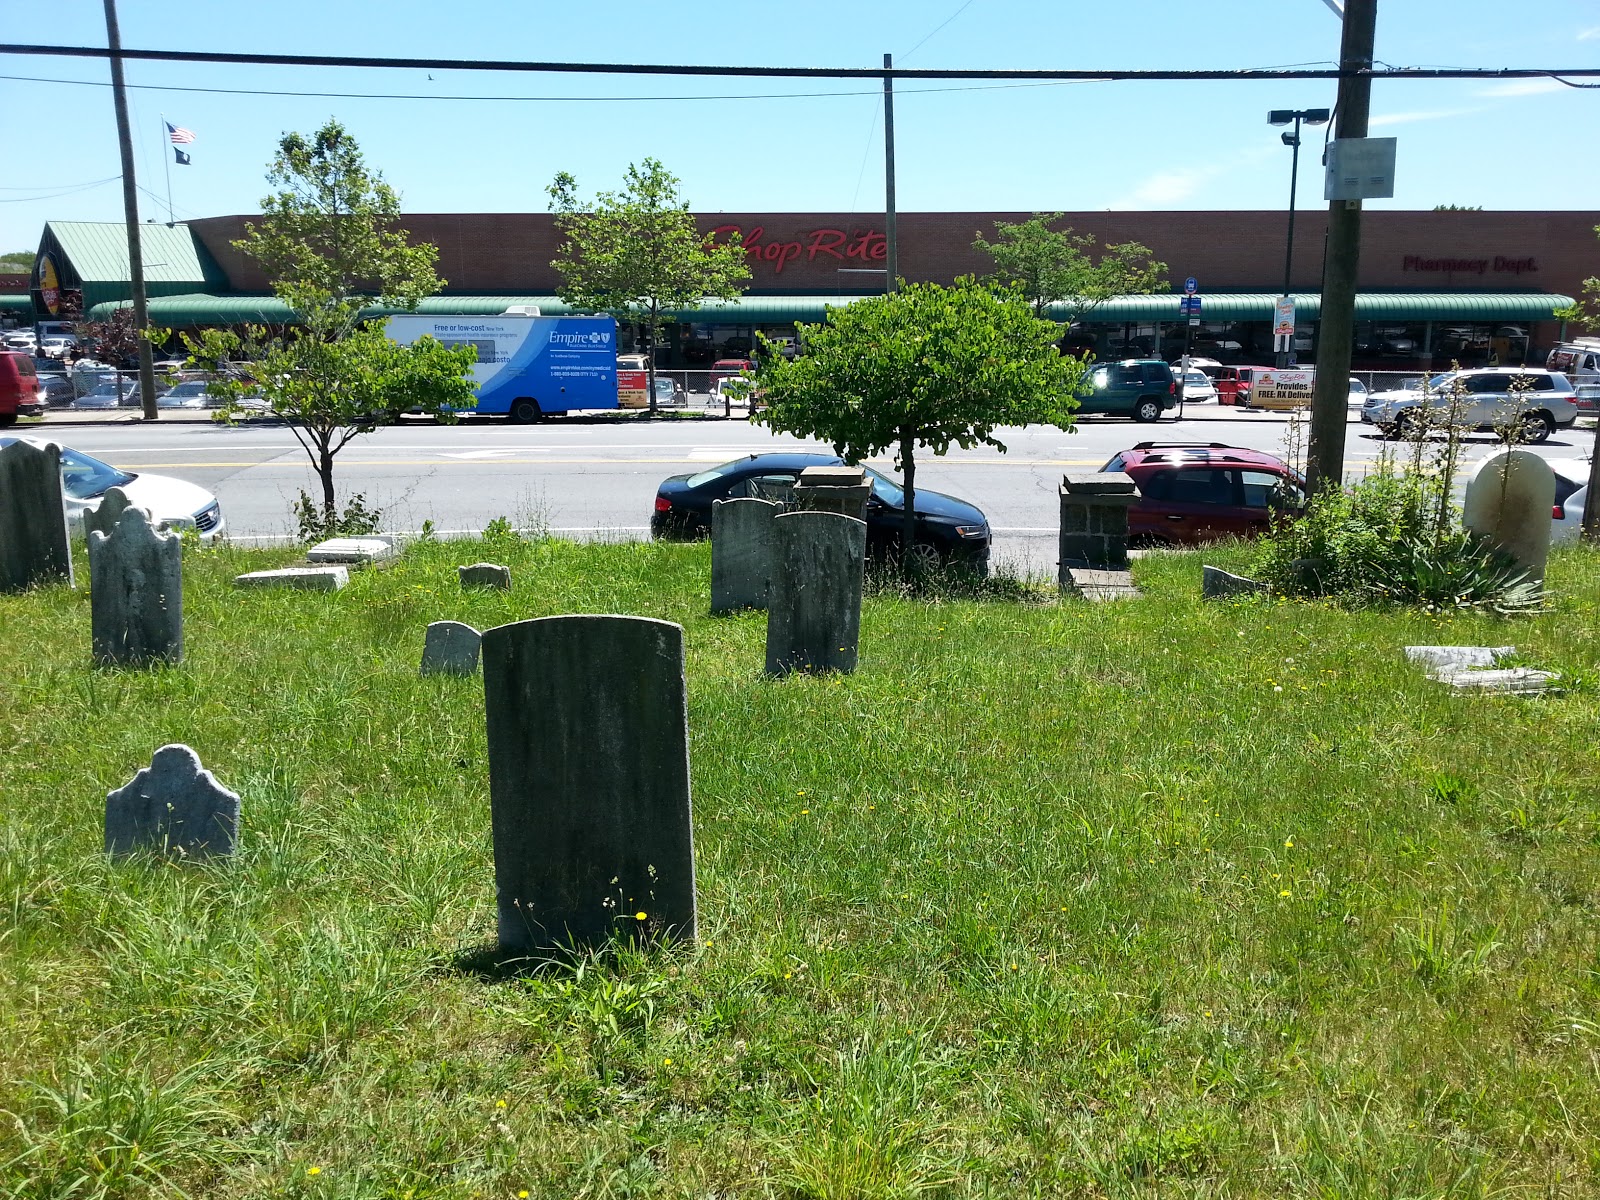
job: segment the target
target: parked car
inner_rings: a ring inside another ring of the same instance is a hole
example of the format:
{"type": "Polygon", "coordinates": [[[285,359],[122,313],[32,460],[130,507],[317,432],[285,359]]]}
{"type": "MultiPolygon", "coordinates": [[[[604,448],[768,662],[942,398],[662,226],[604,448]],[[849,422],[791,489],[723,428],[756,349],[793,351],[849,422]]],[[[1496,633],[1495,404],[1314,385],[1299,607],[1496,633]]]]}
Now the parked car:
{"type": "Polygon", "coordinates": [[[1212,380],[1200,370],[1192,370],[1181,377],[1182,397],[1185,403],[1215,401],[1218,397],[1218,392],[1212,380]]]}
{"type": "Polygon", "coordinates": [[[1563,487],[1564,479],[1557,474],[1557,501],[1553,509],[1552,534],[1552,545],[1573,543],[1580,537],[1587,492],[1587,482],[1582,484],[1562,498],[1563,487]]]}
{"type": "Polygon", "coordinates": [[[1144,547],[1198,544],[1230,536],[1251,536],[1267,531],[1277,516],[1298,511],[1305,504],[1305,480],[1282,460],[1262,452],[1215,443],[1142,442],[1113,456],[1101,471],[1128,473],[1139,488],[1140,498],[1128,511],[1129,546],[1144,547]]]}
{"type": "Polygon", "coordinates": [[[72,378],[64,373],[40,373],[38,377],[40,387],[44,394],[44,402],[47,407],[66,407],[72,404],[76,394],[72,378]]]}
{"type": "Polygon", "coordinates": [[[1376,425],[1384,436],[1414,438],[1424,435],[1430,426],[1446,420],[1452,403],[1460,405],[1455,417],[1467,429],[1493,429],[1513,421],[1518,424],[1521,441],[1532,443],[1544,442],[1557,428],[1570,427],[1578,414],[1578,398],[1565,374],[1536,368],[1514,367],[1493,367],[1441,373],[1426,382],[1424,389],[1371,393],[1362,409],[1362,421],[1376,425]],[[1514,399],[1514,390],[1520,383],[1525,389],[1514,399]]]}
{"type": "MultiPolygon", "coordinates": [[[[1215,380],[1222,367],[1221,362],[1213,358],[1192,355],[1189,359],[1188,370],[1202,372],[1210,379],[1215,380]]],[[[1170,363],[1175,378],[1183,373],[1183,362],[1181,358],[1170,363]]]]}
{"type": "Polygon", "coordinates": [[[219,401],[207,392],[208,383],[203,380],[190,380],[179,383],[157,398],[157,408],[175,408],[198,409],[218,406],[219,401]]]}
{"type": "Polygon", "coordinates": [[[720,380],[728,378],[736,378],[742,375],[755,373],[755,365],[752,359],[746,358],[723,358],[713,363],[710,378],[710,386],[714,387],[720,380]]]}
{"type": "Polygon", "coordinates": [[[675,379],[658,375],[654,382],[656,403],[658,407],[669,406],[686,406],[688,398],[687,393],[682,383],[675,379]]]}
{"type": "Polygon", "coordinates": [[[51,358],[64,358],[76,345],[76,339],[67,335],[50,335],[42,339],[39,344],[39,354],[51,358]]]}
{"type": "Polygon", "coordinates": [[[1159,359],[1129,359],[1093,366],[1078,394],[1080,414],[1102,414],[1131,417],[1135,422],[1156,422],[1163,412],[1177,406],[1177,385],[1167,364],[1159,359]]]}
{"type": "Polygon", "coordinates": [[[1347,401],[1349,408],[1357,410],[1363,407],[1369,394],[1369,389],[1362,381],[1353,376],[1349,380],[1349,389],[1347,401]]]}
{"type": "MultiPolygon", "coordinates": [[[[81,525],[84,513],[96,508],[107,490],[113,486],[122,488],[132,503],[149,511],[156,521],[178,529],[194,528],[203,540],[211,540],[224,531],[225,523],[216,497],[197,485],[172,477],[142,472],[125,472],[82,452],[61,447],[63,493],[69,525],[81,525]]],[[[20,439],[41,447],[46,443],[33,437],[2,436],[0,448],[20,439]]]]}
{"type": "Polygon", "coordinates": [[[1224,365],[1217,370],[1214,380],[1219,405],[1248,404],[1250,385],[1255,373],[1269,368],[1254,366],[1230,366],[1224,365]]]}
{"type": "MultiPolygon", "coordinates": [[[[840,457],[818,453],[769,453],[750,455],[692,475],[672,475],[659,486],[651,521],[652,537],[663,540],[691,540],[709,536],[713,501],[776,494],[791,488],[806,467],[841,465],[840,457]]],[[[961,562],[986,572],[991,541],[990,526],[984,514],[972,504],[935,491],[917,488],[915,498],[915,551],[929,562],[961,562]]],[[[873,487],[865,513],[869,556],[880,558],[899,549],[906,500],[899,483],[868,466],[866,473],[873,487]]]]}
{"type": "Polygon", "coordinates": [[[116,381],[102,383],[77,397],[73,407],[80,409],[107,409],[121,407],[142,407],[140,384],[135,380],[119,385],[116,381]]]}
{"type": "Polygon", "coordinates": [[[46,402],[46,392],[39,379],[32,357],[24,352],[0,351],[0,427],[14,425],[19,416],[37,416],[41,414],[46,402]]]}

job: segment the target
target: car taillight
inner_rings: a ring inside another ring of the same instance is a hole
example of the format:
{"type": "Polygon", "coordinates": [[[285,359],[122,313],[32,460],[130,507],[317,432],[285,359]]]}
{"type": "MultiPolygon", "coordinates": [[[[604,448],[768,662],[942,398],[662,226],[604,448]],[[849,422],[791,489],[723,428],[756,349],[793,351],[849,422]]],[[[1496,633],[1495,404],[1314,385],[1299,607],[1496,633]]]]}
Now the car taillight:
{"type": "Polygon", "coordinates": [[[655,512],[662,513],[670,512],[672,507],[670,500],[666,496],[658,495],[655,499],[655,512]]]}
{"type": "Polygon", "coordinates": [[[1177,386],[1175,381],[1169,384],[1169,395],[1176,394],[1177,386]]]}
{"type": "Polygon", "coordinates": [[[1563,506],[1559,504],[1555,504],[1552,508],[1552,518],[1555,520],[1563,520],[1565,515],[1563,506]]]}
{"type": "Polygon", "coordinates": [[[1571,394],[1566,394],[1562,397],[1567,401],[1575,406],[1578,404],[1578,398],[1575,392],[1571,394]]]}

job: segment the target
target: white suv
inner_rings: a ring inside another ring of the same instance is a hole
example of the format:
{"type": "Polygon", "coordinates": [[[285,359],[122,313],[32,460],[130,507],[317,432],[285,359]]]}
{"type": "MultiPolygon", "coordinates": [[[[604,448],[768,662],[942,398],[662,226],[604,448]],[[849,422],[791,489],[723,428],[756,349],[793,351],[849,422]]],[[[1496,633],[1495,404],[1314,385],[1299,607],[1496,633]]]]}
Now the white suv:
{"type": "Polygon", "coordinates": [[[1556,428],[1571,426],[1578,413],[1577,395],[1563,373],[1524,367],[1491,367],[1441,373],[1425,381],[1422,388],[1371,393],[1362,408],[1362,422],[1376,425],[1385,436],[1418,437],[1450,420],[1450,407],[1456,404],[1455,423],[1466,429],[1493,429],[1516,423],[1523,442],[1544,442],[1556,428]]]}

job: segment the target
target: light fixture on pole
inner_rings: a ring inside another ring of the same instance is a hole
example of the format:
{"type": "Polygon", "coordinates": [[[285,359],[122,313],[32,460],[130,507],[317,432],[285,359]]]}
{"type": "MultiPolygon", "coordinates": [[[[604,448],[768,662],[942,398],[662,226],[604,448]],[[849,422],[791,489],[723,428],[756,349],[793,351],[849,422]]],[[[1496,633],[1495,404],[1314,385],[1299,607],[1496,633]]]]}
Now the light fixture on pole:
{"type": "MultiPolygon", "coordinates": [[[[1269,110],[1268,123],[1275,126],[1293,125],[1293,131],[1281,134],[1282,142],[1293,149],[1285,263],[1282,297],[1290,297],[1299,148],[1301,143],[1300,130],[1302,123],[1314,126],[1326,124],[1331,118],[1330,110],[1323,108],[1299,110],[1269,110]]],[[[1278,341],[1276,365],[1280,369],[1288,366],[1294,340],[1291,333],[1287,338],[1280,337],[1278,341]]]]}

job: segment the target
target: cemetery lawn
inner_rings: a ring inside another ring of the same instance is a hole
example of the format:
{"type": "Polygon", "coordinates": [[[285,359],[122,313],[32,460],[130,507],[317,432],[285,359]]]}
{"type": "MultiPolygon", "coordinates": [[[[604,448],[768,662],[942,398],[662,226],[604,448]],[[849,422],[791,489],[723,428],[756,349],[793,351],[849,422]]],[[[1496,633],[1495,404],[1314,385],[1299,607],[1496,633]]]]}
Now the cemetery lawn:
{"type": "MultiPolygon", "coordinates": [[[[708,547],[496,541],[423,544],[336,594],[236,591],[233,574],[286,564],[289,552],[186,551],[186,663],[152,671],[91,670],[87,590],[0,596],[0,1195],[28,1200],[111,1197],[386,1198],[1218,1196],[1600,1197],[1600,554],[1574,549],[1553,557],[1554,611],[1519,622],[1274,601],[1201,604],[1199,555],[1154,555],[1136,566],[1144,596],[1117,604],[867,601],[856,675],[763,679],[764,617],[708,617],[708,547]],[[416,674],[425,623],[453,617],[476,626],[568,611],[667,617],[686,626],[701,931],[695,945],[526,978],[486,970],[495,912],[480,681],[416,674]],[[102,855],[103,797],[179,740],[244,797],[239,858],[208,867],[102,855]],[[1517,644],[1525,662],[1562,671],[1569,691],[1545,700],[1452,696],[1400,660],[1407,643],[1517,644]],[[483,558],[512,566],[514,590],[463,595],[454,568],[483,558]]],[[[1243,568],[1248,552],[1221,550],[1210,561],[1243,568]]]]}

